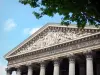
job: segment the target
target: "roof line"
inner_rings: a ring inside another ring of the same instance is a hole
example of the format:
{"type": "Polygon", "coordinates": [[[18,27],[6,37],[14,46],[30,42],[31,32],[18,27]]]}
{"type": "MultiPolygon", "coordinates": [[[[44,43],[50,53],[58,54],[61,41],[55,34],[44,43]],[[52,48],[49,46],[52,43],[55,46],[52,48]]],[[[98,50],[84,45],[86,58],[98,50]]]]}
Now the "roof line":
{"type": "MultiPolygon", "coordinates": [[[[76,24],[71,24],[71,27],[70,25],[68,26],[62,25],[59,23],[48,23],[46,24],[34,33],[31,35],[26,39],[14,48],[6,54],[4,55],[4,59],[5,58],[15,51],[26,43],[30,40],[37,35],[42,31],[48,27],[50,26],[55,27],[63,27],[74,28],[78,28],[74,26],[76,24]]],[[[94,27],[93,29],[95,29],[94,27]]],[[[96,29],[98,29],[97,27],[96,29]]],[[[86,27],[86,29],[87,29],[87,28],[86,27]]],[[[88,29],[89,29],[89,28],[88,27],[88,29]]],[[[90,29],[91,29],[91,28],[90,27],[90,29]]]]}
{"type": "Polygon", "coordinates": [[[39,34],[41,30],[43,30],[49,26],[48,23],[42,27],[34,33],[27,38],[22,42],[19,44],[6,54],[4,55],[4,59],[5,58],[15,51],[26,43],[30,40],[31,40],[33,36],[34,37],[38,34],[39,34]]]}

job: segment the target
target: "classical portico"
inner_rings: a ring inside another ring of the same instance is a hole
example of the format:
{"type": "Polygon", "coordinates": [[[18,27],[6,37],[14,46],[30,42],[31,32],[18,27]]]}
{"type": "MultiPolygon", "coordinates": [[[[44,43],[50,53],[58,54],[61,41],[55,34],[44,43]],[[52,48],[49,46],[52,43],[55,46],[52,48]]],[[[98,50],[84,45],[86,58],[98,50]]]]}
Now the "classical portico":
{"type": "Polygon", "coordinates": [[[80,28],[75,27],[75,25],[69,26],[63,26],[59,24],[54,24],[50,23],[41,28],[36,32],[13,49],[5,55],[5,59],[8,61],[8,65],[6,70],[7,74],[8,75],[12,75],[12,72],[15,71],[17,75],[100,75],[100,29],[98,28],[91,27],[87,27],[83,29],[78,29],[80,28]]]}

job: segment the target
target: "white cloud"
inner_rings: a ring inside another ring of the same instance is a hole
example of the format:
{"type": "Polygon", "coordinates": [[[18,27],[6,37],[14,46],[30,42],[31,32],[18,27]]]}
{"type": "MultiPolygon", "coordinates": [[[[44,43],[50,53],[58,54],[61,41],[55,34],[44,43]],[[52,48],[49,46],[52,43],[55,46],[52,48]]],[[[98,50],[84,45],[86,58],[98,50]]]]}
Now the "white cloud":
{"type": "Polygon", "coordinates": [[[9,19],[5,21],[4,26],[4,30],[6,31],[10,31],[16,27],[17,25],[14,21],[13,19],[9,19]]]}
{"type": "Polygon", "coordinates": [[[27,34],[31,35],[39,29],[40,28],[31,28],[33,29],[29,28],[25,28],[23,32],[25,33],[23,34],[27,34]]]}

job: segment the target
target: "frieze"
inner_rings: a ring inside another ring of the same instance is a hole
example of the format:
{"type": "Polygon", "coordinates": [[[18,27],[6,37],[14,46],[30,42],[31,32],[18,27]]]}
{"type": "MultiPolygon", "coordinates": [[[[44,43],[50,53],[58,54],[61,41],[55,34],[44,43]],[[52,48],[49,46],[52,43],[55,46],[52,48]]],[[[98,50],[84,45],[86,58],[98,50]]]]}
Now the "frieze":
{"type": "Polygon", "coordinates": [[[24,62],[32,60],[36,60],[37,59],[46,57],[58,54],[62,53],[66,53],[67,52],[76,50],[82,48],[84,48],[92,46],[99,44],[100,44],[100,39],[95,38],[97,39],[92,39],[87,41],[79,42],[81,43],[74,44],[67,46],[62,47],[55,49],[57,48],[52,49],[48,51],[48,50],[44,52],[41,52],[41,53],[28,56],[24,57],[17,58],[10,61],[9,62],[8,64],[10,65],[13,64],[24,62]]]}
{"type": "MultiPolygon", "coordinates": [[[[7,66],[10,68],[15,67],[16,69],[16,65],[17,66],[25,65],[31,63],[33,64],[34,63],[38,63],[44,60],[44,61],[51,60],[52,60],[52,58],[56,57],[60,58],[58,57],[62,58],[60,57],[66,57],[67,59],[67,55],[71,53],[73,53],[73,51],[69,52],[65,53],[66,52],[54,55],[41,58],[28,61],[17,63],[9,65],[7,66]]],[[[77,52],[79,55],[79,53],[83,53],[84,50],[92,49],[96,49],[100,48],[100,44],[98,45],[93,46],[80,49],[79,49],[74,52],[75,56],[77,52]]]]}

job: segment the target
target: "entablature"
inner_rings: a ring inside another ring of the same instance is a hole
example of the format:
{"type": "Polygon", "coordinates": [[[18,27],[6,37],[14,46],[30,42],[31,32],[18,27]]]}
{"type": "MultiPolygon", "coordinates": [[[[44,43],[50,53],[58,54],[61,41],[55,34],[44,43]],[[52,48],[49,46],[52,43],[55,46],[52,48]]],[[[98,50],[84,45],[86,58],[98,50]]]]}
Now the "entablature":
{"type": "MultiPolygon", "coordinates": [[[[38,62],[40,58],[41,59],[45,60],[46,57],[50,57],[57,55],[59,55],[63,56],[60,54],[65,53],[64,55],[71,52],[75,53],[79,53],[83,51],[88,49],[95,50],[100,47],[100,31],[99,33],[93,34],[90,36],[90,35],[85,37],[84,39],[83,37],[77,40],[71,41],[66,43],[58,44],[60,45],[50,46],[50,47],[39,50],[32,52],[31,52],[24,54],[18,55],[20,56],[11,57],[7,60],[9,60],[9,64],[8,65],[18,64],[23,63],[30,61],[32,61],[37,62],[34,60],[38,60],[38,62]]],[[[51,58],[47,58],[49,59],[51,58]]]]}

